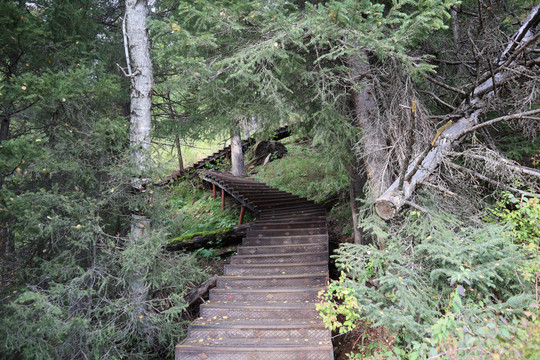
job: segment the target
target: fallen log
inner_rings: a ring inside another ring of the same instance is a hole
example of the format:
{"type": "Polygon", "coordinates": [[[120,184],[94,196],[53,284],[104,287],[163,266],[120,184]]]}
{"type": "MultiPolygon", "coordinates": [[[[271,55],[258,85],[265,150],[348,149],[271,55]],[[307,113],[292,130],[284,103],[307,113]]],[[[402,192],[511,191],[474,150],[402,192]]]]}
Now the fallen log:
{"type": "MultiPolygon", "coordinates": [[[[417,186],[425,181],[463,139],[465,135],[475,130],[490,124],[490,121],[481,123],[480,118],[490,109],[487,105],[490,98],[494,96],[496,88],[515,78],[515,74],[510,68],[516,64],[517,55],[523,53],[527,47],[531,45],[538,39],[538,34],[534,30],[540,22],[540,5],[536,5],[532,10],[522,26],[514,36],[510,45],[505,49],[498,63],[498,68],[494,70],[495,75],[487,74],[471,93],[471,98],[462,103],[457,112],[463,114],[460,118],[454,121],[450,121],[437,132],[431,144],[427,146],[425,151],[414,159],[408,166],[403,179],[398,178],[375,200],[375,211],[383,220],[389,220],[395,217],[414,192],[417,186]]],[[[537,109],[500,118],[496,120],[509,120],[531,116],[538,114],[537,109]]]]}
{"type": "Polygon", "coordinates": [[[213,277],[199,285],[198,287],[190,291],[186,297],[185,298],[188,304],[191,305],[195,303],[198,300],[202,298],[207,295],[212,288],[216,287],[218,276],[219,275],[214,275],[213,277]]]}
{"type": "Polygon", "coordinates": [[[164,248],[169,251],[191,251],[203,248],[225,247],[240,244],[243,237],[245,237],[250,225],[250,223],[217,230],[186,235],[175,238],[164,248]]]}

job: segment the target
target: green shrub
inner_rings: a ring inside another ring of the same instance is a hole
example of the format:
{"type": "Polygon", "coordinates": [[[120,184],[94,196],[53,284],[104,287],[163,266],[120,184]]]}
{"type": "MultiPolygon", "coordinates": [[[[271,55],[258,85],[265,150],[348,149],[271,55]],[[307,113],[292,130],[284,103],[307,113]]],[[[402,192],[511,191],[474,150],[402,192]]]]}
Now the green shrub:
{"type": "MultiPolygon", "coordinates": [[[[458,349],[474,340],[478,348],[497,347],[485,337],[476,335],[489,319],[497,319],[501,316],[512,325],[532,302],[531,287],[524,285],[516,270],[525,262],[526,256],[507,234],[508,228],[497,224],[469,225],[447,214],[439,214],[432,210],[429,216],[421,216],[415,211],[410,211],[399,228],[378,229],[378,234],[386,239],[384,248],[372,245],[341,244],[335,256],[337,266],[347,275],[331,283],[330,289],[338,288],[356,300],[357,305],[348,309],[357,313],[348,317],[366,321],[374,326],[384,326],[396,335],[396,347],[387,354],[387,358],[402,357],[413,359],[426,358],[450,343],[458,349]],[[464,326],[470,330],[460,335],[459,331],[463,332],[464,326]]],[[[329,291],[323,298],[327,303],[323,308],[337,308],[344,301],[329,291]]],[[[375,218],[368,216],[363,219],[364,229],[377,227],[375,218]]],[[[506,334],[511,332],[509,327],[501,327],[500,332],[503,340],[510,340],[506,334]]],[[[340,323],[335,327],[350,330],[351,324],[340,323]]],[[[323,312],[328,321],[334,321],[323,312]]]]}

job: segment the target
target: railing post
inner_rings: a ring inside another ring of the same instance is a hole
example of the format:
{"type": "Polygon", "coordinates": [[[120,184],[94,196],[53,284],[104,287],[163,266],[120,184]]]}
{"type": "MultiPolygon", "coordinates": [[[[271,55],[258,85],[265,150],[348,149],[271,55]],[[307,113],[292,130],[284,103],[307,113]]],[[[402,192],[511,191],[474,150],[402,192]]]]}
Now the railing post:
{"type": "Polygon", "coordinates": [[[246,208],[242,205],[241,207],[239,221],[238,225],[242,225],[245,209],[246,208]]]}
{"type": "Polygon", "coordinates": [[[216,187],[215,183],[212,184],[213,190],[213,199],[216,199],[216,187]]]}
{"type": "Polygon", "coordinates": [[[224,211],[225,203],[225,191],[223,188],[221,191],[221,205],[222,211],[224,211]]]}

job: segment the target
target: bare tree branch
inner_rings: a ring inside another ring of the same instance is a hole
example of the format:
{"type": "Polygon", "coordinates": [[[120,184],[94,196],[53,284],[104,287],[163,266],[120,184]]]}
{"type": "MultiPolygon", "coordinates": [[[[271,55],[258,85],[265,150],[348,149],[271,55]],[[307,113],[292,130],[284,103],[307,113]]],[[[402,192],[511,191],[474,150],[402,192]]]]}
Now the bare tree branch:
{"type": "Polygon", "coordinates": [[[536,117],[532,117],[532,115],[540,114],[540,109],[537,109],[529,111],[505,116],[496,118],[476,125],[468,129],[463,132],[462,136],[479,129],[499,122],[512,120],[523,119],[528,119],[538,121],[540,120],[540,118],[536,117]]]}
{"type": "MultiPolygon", "coordinates": [[[[455,121],[451,121],[448,127],[436,135],[431,144],[428,145],[425,151],[414,159],[409,165],[403,181],[399,177],[375,201],[375,210],[380,217],[386,220],[392,219],[411,196],[418,185],[426,180],[452,150],[456,146],[463,140],[464,136],[472,131],[500,121],[519,119],[538,114],[540,110],[533,110],[490,120],[479,125],[479,119],[489,108],[489,100],[495,96],[494,89],[495,85],[501,86],[519,76],[505,69],[496,73],[493,81],[493,74],[488,71],[488,78],[473,89],[470,101],[463,101],[458,110],[463,115],[455,121]],[[398,186],[403,183],[403,188],[398,186]]],[[[537,36],[528,30],[540,20],[540,5],[533,8],[526,22],[529,26],[522,26],[513,38],[522,40],[524,45],[529,45],[531,40],[537,36]]],[[[501,56],[505,66],[510,59],[509,67],[516,65],[515,61],[516,57],[512,51],[522,52],[526,46],[509,46],[501,56]]],[[[438,82],[438,80],[430,79],[429,80],[450,90],[463,94],[466,92],[438,82]]],[[[519,190],[505,185],[507,189],[519,190]]],[[[525,65],[530,66],[530,62],[525,65]]]]}
{"type": "MultiPolygon", "coordinates": [[[[511,160],[504,157],[497,153],[497,160],[496,158],[497,163],[509,168],[514,171],[518,172],[525,175],[529,175],[535,177],[540,178],[540,171],[536,169],[520,165],[513,162],[511,160]]],[[[480,155],[467,152],[468,153],[460,152],[462,153],[455,152],[451,152],[447,155],[452,156],[461,156],[470,158],[481,161],[486,162],[494,161],[495,159],[490,158],[480,155]]]]}
{"type": "Polygon", "coordinates": [[[538,196],[538,194],[533,193],[521,190],[505,184],[499,181],[490,178],[473,170],[464,167],[448,161],[446,165],[460,171],[467,173],[476,177],[482,180],[490,183],[498,187],[521,195],[528,196],[538,196]]]}
{"type": "Polygon", "coordinates": [[[466,92],[460,89],[453,87],[431,77],[427,76],[426,78],[431,82],[446,89],[460,94],[464,96],[466,96],[466,92]]]}

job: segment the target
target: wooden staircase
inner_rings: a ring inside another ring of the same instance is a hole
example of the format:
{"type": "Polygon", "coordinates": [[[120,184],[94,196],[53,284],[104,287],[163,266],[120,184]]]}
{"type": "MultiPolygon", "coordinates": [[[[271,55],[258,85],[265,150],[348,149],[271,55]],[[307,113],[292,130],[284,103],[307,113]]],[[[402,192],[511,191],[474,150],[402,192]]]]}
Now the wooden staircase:
{"type": "MultiPolygon", "coordinates": [[[[187,172],[194,170],[198,170],[208,166],[215,165],[220,161],[230,155],[230,145],[225,147],[202,159],[186,167],[184,171],[187,172]]],[[[271,139],[277,141],[281,140],[290,136],[291,132],[288,126],[284,126],[276,130],[271,138],[271,139]]],[[[178,171],[177,170],[156,184],[162,186],[167,184],[172,181],[179,179],[183,175],[178,171]]],[[[256,143],[256,135],[242,141],[242,148],[244,152],[256,143]]]]}
{"type": "Polygon", "coordinates": [[[227,173],[200,171],[202,178],[223,189],[242,204],[258,214],[258,220],[252,224],[237,253],[225,267],[223,276],[219,277],[216,288],[210,290],[210,300],[201,305],[200,317],[189,326],[187,338],[176,347],[175,360],[333,360],[333,349],[330,330],[326,329],[315,306],[318,292],[325,287],[328,274],[328,239],[325,208],[308,200],[276,189],[249,179],[237,178],[227,173]]]}

